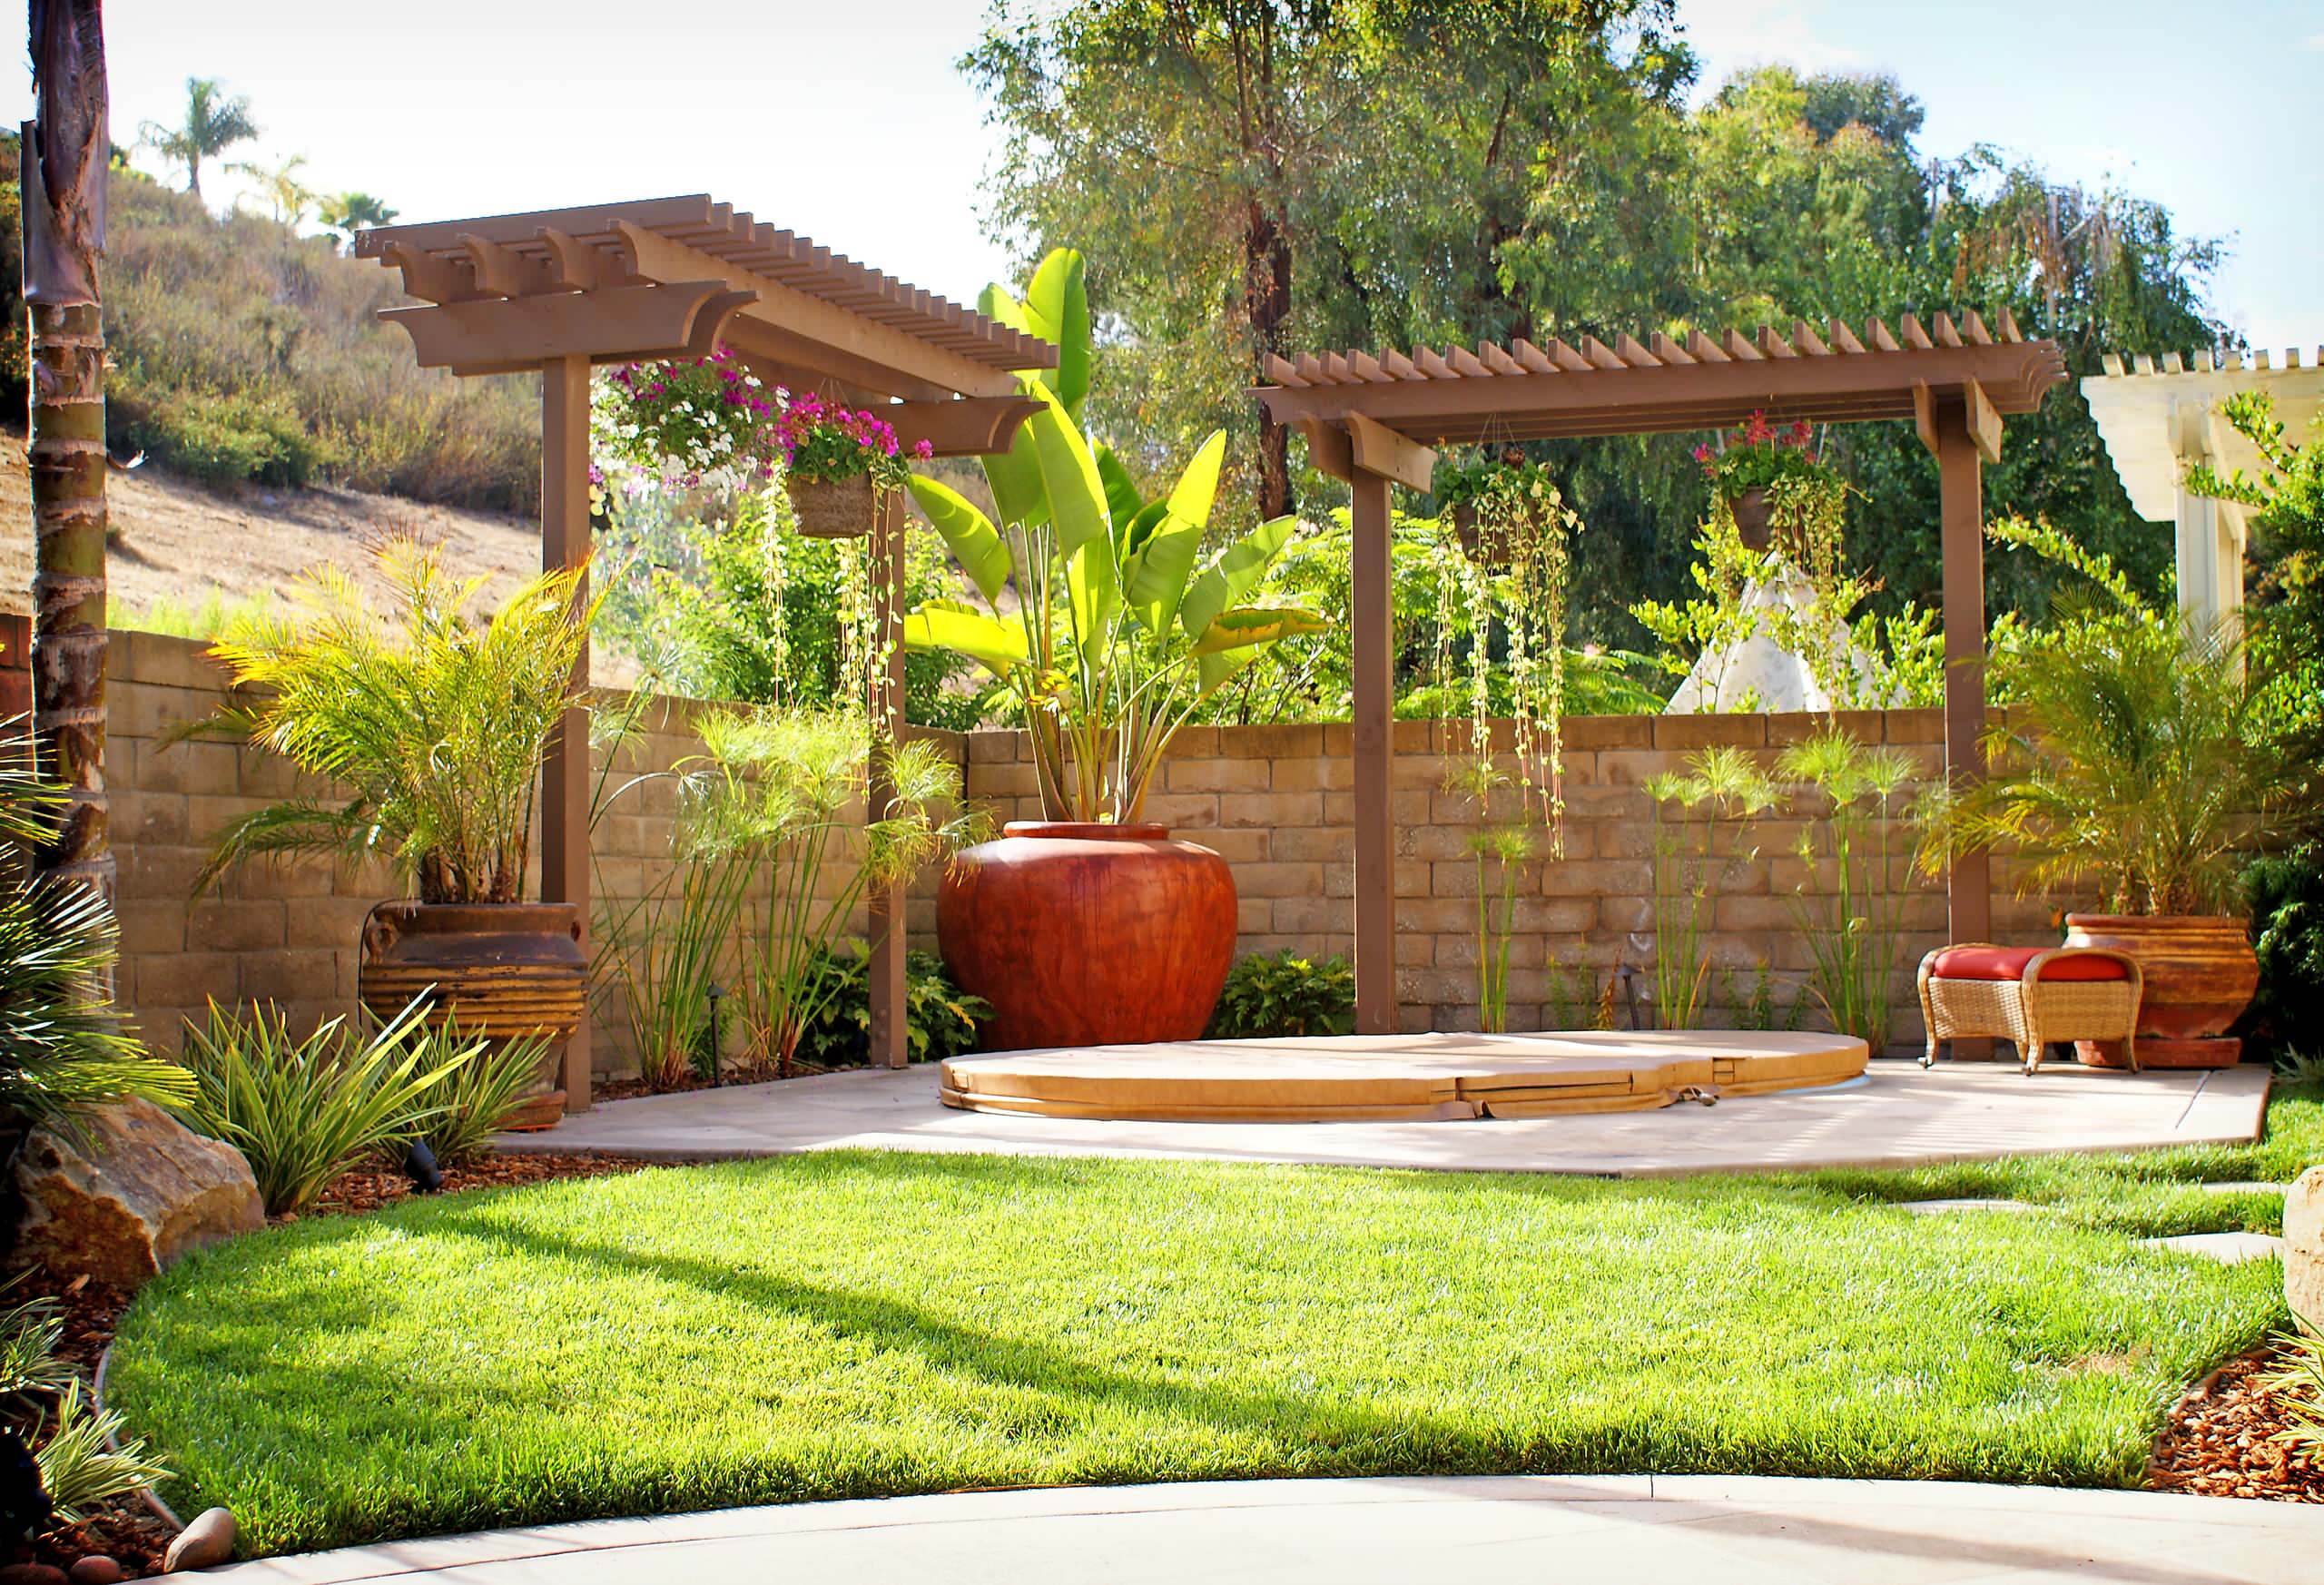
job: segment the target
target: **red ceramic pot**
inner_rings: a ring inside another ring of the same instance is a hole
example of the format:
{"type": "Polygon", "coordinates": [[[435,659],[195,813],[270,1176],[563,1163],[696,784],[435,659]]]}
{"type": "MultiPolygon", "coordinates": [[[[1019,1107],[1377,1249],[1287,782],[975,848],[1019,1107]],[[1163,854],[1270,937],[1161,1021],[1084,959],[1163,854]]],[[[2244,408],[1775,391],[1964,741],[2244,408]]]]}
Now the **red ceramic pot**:
{"type": "MultiPolygon", "coordinates": [[[[2244,920],[2234,916],[2132,916],[2067,914],[2066,945],[2102,947],[2127,952],[2139,961],[2144,983],[2137,1026],[2136,1053],[2141,1066],[2221,1068],[2240,1060],[2240,1040],[2221,1038],[2254,999],[2260,972],[2244,920]]],[[[2081,1059],[2093,1066],[2121,1066],[2122,1058],[2112,1043],[2080,1042],[2081,1059]]]]}
{"type": "Polygon", "coordinates": [[[1219,854],[1195,843],[1171,840],[1162,825],[1017,822],[1006,825],[1003,838],[965,850],[948,866],[940,891],[938,918],[940,951],[957,984],[990,1003],[995,1014],[980,1031],[981,1049],[1002,1050],[1199,1039],[1208,1021],[1231,962],[1237,935],[1236,895],[1230,870],[1219,854]]]}

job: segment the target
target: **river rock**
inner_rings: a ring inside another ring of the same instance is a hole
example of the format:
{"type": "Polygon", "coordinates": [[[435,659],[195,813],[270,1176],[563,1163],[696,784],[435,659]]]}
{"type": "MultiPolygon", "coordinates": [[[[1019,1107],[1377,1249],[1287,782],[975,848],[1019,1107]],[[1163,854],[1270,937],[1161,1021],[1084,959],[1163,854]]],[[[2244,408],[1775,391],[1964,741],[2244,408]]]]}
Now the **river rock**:
{"type": "Polygon", "coordinates": [[[215,1506],[199,1514],[172,1541],[163,1559],[163,1572],[168,1573],[212,1567],[227,1561],[232,1557],[237,1535],[237,1524],[229,1509],[215,1506]]]}
{"type": "Polygon", "coordinates": [[[70,1585],[117,1585],[126,1578],[122,1563],[105,1554],[90,1554],[76,1560],[65,1572],[70,1585]]]}
{"type": "Polygon", "coordinates": [[[2324,1166],[2311,1167],[2299,1177],[2288,1191],[2282,1217],[2285,1293],[2289,1306],[2309,1328],[2324,1334],[2324,1166]]]}
{"type": "Polygon", "coordinates": [[[85,1146],[49,1128],[37,1129],[26,1141],[16,1168],[16,1186],[24,1206],[19,1250],[55,1272],[133,1289],[191,1250],[264,1226],[263,1206],[248,1163],[229,1145],[193,1133],[160,1108],[141,1098],[85,1113],[85,1146]]]}

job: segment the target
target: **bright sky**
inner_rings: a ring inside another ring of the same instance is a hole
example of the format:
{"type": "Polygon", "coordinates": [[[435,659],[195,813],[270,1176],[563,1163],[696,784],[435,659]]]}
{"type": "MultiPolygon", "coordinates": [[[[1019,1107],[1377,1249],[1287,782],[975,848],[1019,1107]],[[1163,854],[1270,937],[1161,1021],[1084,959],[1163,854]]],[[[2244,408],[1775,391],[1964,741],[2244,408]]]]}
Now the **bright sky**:
{"type": "MultiPolygon", "coordinates": [[[[129,143],[143,122],[178,114],[188,74],[215,75],[250,100],[264,136],[233,156],[267,162],[302,153],[310,186],[370,190],[415,221],[703,190],[959,301],[1006,270],[1006,256],[980,229],[979,183],[995,143],[980,103],[953,64],[979,34],[982,0],[399,0],[386,8],[301,0],[108,0],[106,15],[115,141],[129,143]]],[[[1953,0],[1939,9],[1884,0],[1680,0],[1709,87],[1736,67],[1774,58],[1811,69],[1893,70],[1927,108],[1923,153],[1952,155],[1979,139],[2037,159],[2057,177],[2114,184],[2167,203],[2189,232],[2231,237],[2235,254],[2217,283],[2214,306],[2260,346],[2324,344],[2324,206],[2317,202],[2317,159],[2324,145],[2324,0],[2214,0],[2197,8],[2147,0],[1953,0]]],[[[30,115],[29,81],[21,66],[4,81],[10,123],[30,115]]],[[[235,180],[223,171],[204,182],[214,202],[231,196],[235,180]]]]}

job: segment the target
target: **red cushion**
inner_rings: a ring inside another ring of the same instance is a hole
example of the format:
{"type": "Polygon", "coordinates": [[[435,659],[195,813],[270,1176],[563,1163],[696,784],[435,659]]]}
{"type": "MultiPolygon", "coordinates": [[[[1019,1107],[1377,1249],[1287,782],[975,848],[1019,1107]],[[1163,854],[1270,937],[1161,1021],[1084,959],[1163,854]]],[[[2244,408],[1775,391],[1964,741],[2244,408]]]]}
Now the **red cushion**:
{"type": "MultiPolygon", "coordinates": [[[[1940,951],[1931,971],[1935,978],[2019,980],[2036,954],[2052,949],[2041,948],[1959,947],[1940,951]]],[[[2044,965],[2040,977],[2046,980],[2110,980],[2128,978],[2124,965],[2112,957],[2078,954],[2053,960],[2044,965]]]]}

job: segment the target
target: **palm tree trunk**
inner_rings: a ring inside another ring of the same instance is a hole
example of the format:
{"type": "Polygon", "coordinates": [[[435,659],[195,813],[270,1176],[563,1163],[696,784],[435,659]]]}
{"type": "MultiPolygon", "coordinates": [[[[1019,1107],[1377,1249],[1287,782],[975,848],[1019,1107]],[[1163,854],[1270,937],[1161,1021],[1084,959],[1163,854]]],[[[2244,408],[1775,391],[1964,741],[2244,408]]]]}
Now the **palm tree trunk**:
{"type": "Polygon", "coordinates": [[[114,871],[108,845],[104,759],[105,731],[106,477],[103,343],[94,263],[103,248],[105,170],[110,148],[100,0],[32,0],[29,15],[37,112],[24,141],[25,296],[29,306],[31,346],[29,458],[35,532],[33,667],[34,724],[44,768],[66,785],[71,796],[56,838],[36,859],[43,871],[111,891],[114,871]]]}

